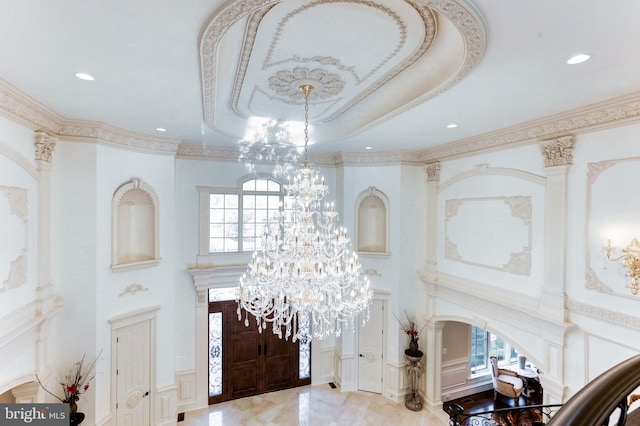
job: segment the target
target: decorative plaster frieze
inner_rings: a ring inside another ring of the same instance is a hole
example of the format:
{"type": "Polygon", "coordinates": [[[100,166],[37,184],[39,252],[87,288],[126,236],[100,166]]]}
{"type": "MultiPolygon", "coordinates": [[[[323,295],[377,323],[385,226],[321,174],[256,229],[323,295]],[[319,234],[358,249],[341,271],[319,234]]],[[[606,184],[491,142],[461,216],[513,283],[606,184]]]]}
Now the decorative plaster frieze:
{"type": "Polygon", "coordinates": [[[6,81],[0,78],[0,113],[24,124],[33,129],[37,129],[51,133],[57,133],[63,118],[59,115],[33,98],[18,89],[6,81]]]}
{"type": "Polygon", "coordinates": [[[381,153],[361,153],[339,152],[332,155],[334,165],[338,167],[351,165],[358,166],[369,166],[392,165],[411,165],[420,166],[424,164],[418,160],[415,151],[399,150],[397,151],[388,151],[381,153]]]}
{"type": "Polygon", "coordinates": [[[542,147],[544,158],[545,167],[559,166],[564,165],[572,165],[572,153],[574,140],[574,136],[566,136],[553,140],[543,142],[542,147]]]}
{"type": "Polygon", "coordinates": [[[114,127],[103,123],[69,119],[60,116],[44,105],[23,93],[4,80],[0,79],[0,113],[18,121],[34,129],[38,129],[38,133],[48,134],[51,138],[66,139],[75,139],[83,141],[90,141],[137,151],[174,155],[181,141],[177,139],[151,136],[114,127]]]}
{"type": "Polygon", "coordinates": [[[51,163],[53,151],[54,151],[57,142],[57,138],[53,137],[45,132],[35,132],[35,156],[36,160],[42,161],[46,162],[51,163]]]}
{"type": "Polygon", "coordinates": [[[594,162],[590,162],[587,166],[588,170],[587,177],[589,185],[592,185],[597,179],[603,171],[607,170],[607,169],[616,165],[616,161],[611,161],[605,160],[607,161],[594,162]]]}
{"type": "Polygon", "coordinates": [[[630,315],[615,311],[610,310],[600,307],[587,304],[574,300],[568,299],[566,303],[568,310],[575,313],[611,323],[620,326],[635,330],[640,330],[640,317],[630,315]]]}
{"type": "Polygon", "coordinates": [[[312,82],[313,90],[310,95],[310,99],[319,99],[324,100],[338,95],[344,87],[345,83],[338,74],[335,74],[321,68],[310,69],[303,67],[295,67],[291,69],[278,70],[275,75],[268,78],[269,88],[279,95],[287,99],[294,100],[300,100],[304,98],[303,94],[300,87],[303,82],[307,83],[312,82]]]}
{"type": "Polygon", "coordinates": [[[72,123],[66,122],[61,125],[58,134],[60,138],[84,141],[93,141],[107,145],[122,148],[126,148],[133,151],[156,153],[157,154],[175,155],[181,140],[177,139],[154,137],[113,127],[107,124],[81,121],[77,121],[72,123]]]}
{"type": "Polygon", "coordinates": [[[601,281],[599,279],[596,274],[591,267],[588,267],[585,276],[585,288],[588,290],[594,290],[603,293],[613,294],[615,292],[611,288],[606,285],[601,281]]]}
{"type": "Polygon", "coordinates": [[[137,292],[142,291],[148,291],[148,288],[141,285],[142,284],[137,284],[133,283],[125,288],[123,292],[119,294],[119,298],[127,294],[135,295],[137,292]]]}
{"type": "Polygon", "coordinates": [[[373,276],[377,276],[381,277],[382,275],[377,270],[372,268],[369,268],[363,271],[362,272],[363,275],[373,276]]]}
{"type": "Polygon", "coordinates": [[[440,163],[438,162],[434,162],[426,165],[427,181],[430,182],[439,182],[440,178],[440,163]]]}

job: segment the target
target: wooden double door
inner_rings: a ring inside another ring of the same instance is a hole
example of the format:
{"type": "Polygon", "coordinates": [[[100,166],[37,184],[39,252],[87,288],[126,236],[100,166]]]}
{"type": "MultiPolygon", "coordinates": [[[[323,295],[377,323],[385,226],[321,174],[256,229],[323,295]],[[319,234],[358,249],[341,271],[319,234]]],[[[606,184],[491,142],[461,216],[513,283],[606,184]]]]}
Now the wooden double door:
{"type": "Polygon", "coordinates": [[[244,319],[239,321],[237,315],[237,304],[234,300],[209,303],[209,312],[222,312],[222,394],[209,397],[209,404],[310,384],[311,377],[300,379],[300,347],[299,342],[294,343],[280,338],[272,332],[271,324],[259,334],[255,319],[250,315],[249,320],[249,327],[245,326],[244,319]]]}

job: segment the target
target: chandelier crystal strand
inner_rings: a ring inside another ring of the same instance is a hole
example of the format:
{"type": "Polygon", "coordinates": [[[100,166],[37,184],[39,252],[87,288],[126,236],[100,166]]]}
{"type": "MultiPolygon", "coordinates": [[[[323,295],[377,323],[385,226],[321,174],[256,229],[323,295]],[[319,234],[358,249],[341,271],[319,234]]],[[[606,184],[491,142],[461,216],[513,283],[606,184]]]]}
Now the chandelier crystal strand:
{"type": "Polygon", "coordinates": [[[273,332],[282,338],[305,343],[312,339],[322,339],[330,335],[338,336],[349,323],[355,330],[355,318],[364,311],[363,326],[369,318],[369,307],[373,294],[367,278],[362,276],[361,266],[355,253],[351,251],[347,230],[338,225],[338,216],[334,204],[327,202],[328,188],[321,176],[308,164],[308,101],[313,86],[300,86],[305,98],[305,129],[304,164],[292,178],[286,178],[284,204],[280,208],[277,221],[265,231],[259,248],[254,252],[246,273],[241,277],[237,293],[238,319],[242,321],[242,310],[245,310],[244,325],[249,326],[249,314],[253,315],[260,332],[271,322],[273,332]]]}

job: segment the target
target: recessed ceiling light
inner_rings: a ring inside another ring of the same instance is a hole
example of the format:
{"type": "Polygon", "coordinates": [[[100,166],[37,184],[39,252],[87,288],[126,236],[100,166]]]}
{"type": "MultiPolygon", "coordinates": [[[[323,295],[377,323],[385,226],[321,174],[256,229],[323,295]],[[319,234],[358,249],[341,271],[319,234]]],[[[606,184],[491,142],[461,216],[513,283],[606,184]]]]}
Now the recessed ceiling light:
{"type": "Polygon", "coordinates": [[[80,79],[82,80],[89,81],[93,81],[94,79],[94,77],[88,74],[79,72],[74,74],[76,75],[75,76],[80,79]]]}
{"type": "Polygon", "coordinates": [[[157,127],[159,128],[156,128],[156,131],[162,132],[166,132],[168,130],[166,129],[161,127],[157,127]]]}
{"type": "Polygon", "coordinates": [[[449,123],[451,124],[447,124],[446,127],[446,128],[453,129],[451,128],[456,128],[458,125],[455,123],[449,123]]]}
{"type": "Polygon", "coordinates": [[[587,54],[577,54],[570,58],[566,63],[571,65],[575,64],[579,64],[584,62],[588,60],[591,56],[587,54]]]}
{"type": "Polygon", "coordinates": [[[370,146],[367,146],[366,145],[365,150],[371,150],[374,149],[370,146]]]}

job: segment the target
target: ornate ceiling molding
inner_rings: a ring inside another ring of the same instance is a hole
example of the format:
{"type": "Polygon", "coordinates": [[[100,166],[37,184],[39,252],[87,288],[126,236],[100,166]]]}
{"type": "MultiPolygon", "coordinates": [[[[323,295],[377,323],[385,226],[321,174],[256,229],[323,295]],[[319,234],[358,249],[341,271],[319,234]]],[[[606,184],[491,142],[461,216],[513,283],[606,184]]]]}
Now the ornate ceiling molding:
{"type": "Polygon", "coordinates": [[[103,123],[69,119],[63,117],[28,95],[22,92],[3,79],[0,79],[0,114],[18,122],[32,129],[44,132],[50,136],[69,140],[90,141],[98,143],[136,151],[174,155],[181,141],[181,139],[156,137],[122,129],[103,123]]]}
{"type": "Polygon", "coordinates": [[[640,121],[640,92],[631,94],[590,105],[555,115],[462,140],[421,151],[420,157],[425,163],[437,160],[456,158],[478,152],[496,150],[509,146],[523,144],[585,132],[640,121]]]}

